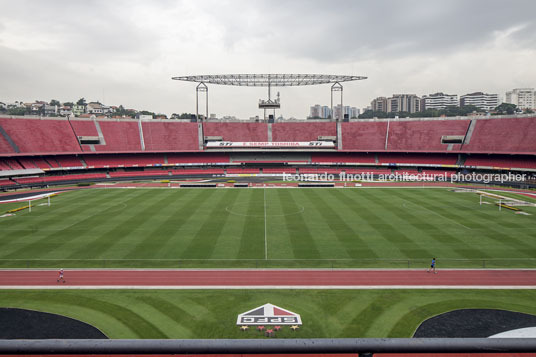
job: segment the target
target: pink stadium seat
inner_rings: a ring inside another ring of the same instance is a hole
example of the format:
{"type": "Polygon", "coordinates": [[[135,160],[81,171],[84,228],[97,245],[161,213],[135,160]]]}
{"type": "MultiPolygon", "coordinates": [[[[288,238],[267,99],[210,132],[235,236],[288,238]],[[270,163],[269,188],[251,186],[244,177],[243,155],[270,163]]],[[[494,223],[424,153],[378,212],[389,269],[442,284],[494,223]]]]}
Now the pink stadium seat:
{"type": "Polygon", "coordinates": [[[22,157],[18,158],[19,162],[23,165],[25,169],[33,169],[38,168],[33,159],[34,158],[27,158],[22,157]]]}
{"type": "Polygon", "coordinates": [[[342,146],[344,150],[380,151],[385,150],[385,142],[387,130],[387,122],[367,122],[345,122],[341,123],[342,133],[342,146]]]}
{"type": "Polygon", "coordinates": [[[116,154],[112,155],[108,154],[105,155],[101,154],[84,154],[83,158],[89,167],[99,168],[106,167],[134,167],[153,166],[164,165],[164,154],[139,154],[116,154]]]}
{"type": "Polygon", "coordinates": [[[389,133],[387,150],[400,151],[447,151],[448,144],[442,144],[441,141],[442,136],[465,136],[471,120],[426,120],[424,121],[391,121],[389,127],[389,133]]]}
{"type": "Polygon", "coordinates": [[[17,145],[21,152],[33,153],[58,152],[80,152],[81,150],[77,140],[68,121],[64,119],[35,119],[19,118],[15,119],[11,118],[0,118],[0,125],[17,145]]]}
{"type": "Polygon", "coordinates": [[[206,175],[213,174],[224,174],[224,170],[222,169],[174,169],[176,170],[172,170],[172,174],[175,175],[191,175],[208,174],[206,175]]]}
{"type": "Polygon", "coordinates": [[[291,174],[295,174],[296,172],[296,168],[288,168],[282,167],[280,168],[263,168],[263,173],[272,174],[285,174],[283,173],[291,174]]]}
{"type": "Polygon", "coordinates": [[[171,122],[160,122],[142,122],[143,135],[144,139],[145,147],[147,151],[170,151],[193,150],[199,150],[198,131],[197,123],[171,122]]]}
{"type": "Polygon", "coordinates": [[[402,164],[406,163],[413,164],[427,164],[448,165],[452,165],[456,164],[457,160],[457,154],[414,154],[392,153],[378,153],[378,159],[380,164],[387,163],[402,164]]]}
{"type": "Polygon", "coordinates": [[[95,150],[100,152],[101,151],[141,151],[141,144],[138,126],[138,122],[129,120],[115,121],[111,120],[109,121],[99,120],[98,122],[101,129],[106,145],[95,145],[95,150]]]}
{"type": "Polygon", "coordinates": [[[110,172],[110,176],[111,178],[122,177],[138,177],[159,176],[167,176],[169,171],[165,170],[151,170],[149,171],[130,171],[110,172]]]}
{"type": "Polygon", "coordinates": [[[528,156],[520,155],[522,156],[512,155],[469,155],[466,160],[464,165],[467,166],[502,167],[500,168],[529,168],[536,169],[536,156],[528,156]]]}
{"type": "Polygon", "coordinates": [[[0,136],[0,153],[2,154],[11,153],[15,153],[15,150],[11,146],[7,140],[1,135],[0,136]]]}
{"type": "Polygon", "coordinates": [[[245,142],[264,142],[268,141],[268,127],[266,123],[255,123],[223,122],[208,122],[203,124],[204,136],[222,136],[224,141],[245,142]]]}
{"type": "Polygon", "coordinates": [[[5,160],[6,159],[0,159],[0,170],[12,170],[12,169],[5,160]]]}
{"type": "Polygon", "coordinates": [[[23,170],[24,168],[16,159],[12,158],[4,158],[3,162],[9,166],[11,170],[23,170]]]}
{"type": "Polygon", "coordinates": [[[536,153],[536,117],[528,118],[506,118],[496,119],[494,118],[477,120],[471,139],[469,144],[463,145],[462,152],[469,152],[492,153],[536,153]]]}
{"type": "Polygon", "coordinates": [[[58,162],[60,166],[64,168],[73,167],[83,167],[83,165],[79,157],[73,155],[71,156],[65,155],[55,156],[56,161],[58,162]]]}
{"type": "Polygon", "coordinates": [[[98,136],[98,133],[94,120],[88,119],[71,119],[70,122],[73,128],[76,135],[77,136],[90,136],[94,137],[98,136]]]}
{"type": "Polygon", "coordinates": [[[367,153],[311,153],[311,162],[316,163],[316,162],[329,163],[375,163],[375,155],[367,153]]]}
{"type": "Polygon", "coordinates": [[[260,173],[260,169],[256,168],[227,168],[226,170],[228,174],[256,174],[260,173]]]}
{"type": "Polygon", "coordinates": [[[272,124],[272,141],[279,142],[304,141],[317,141],[319,136],[332,136],[336,137],[336,122],[305,122],[303,123],[276,123],[272,124]]]}
{"type": "Polygon", "coordinates": [[[16,182],[14,182],[8,179],[0,179],[0,187],[3,187],[16,185],[16,182]]]}
{"type": "Polygon", "coordinates": [[[37,157],[33,159],[33,160],[35,164],[38,168],[45,169],[47,170],[51,168],[51,167],[47,161],[46,161],[41,157],[37,157]]]}
{"type": "Polygon", "coordinates": [[[173,153],[167,154],[167,159],[169,164],[195,163],[230,163],[229,153],[222,153],[208,152],[206,153],[173,153]]]}

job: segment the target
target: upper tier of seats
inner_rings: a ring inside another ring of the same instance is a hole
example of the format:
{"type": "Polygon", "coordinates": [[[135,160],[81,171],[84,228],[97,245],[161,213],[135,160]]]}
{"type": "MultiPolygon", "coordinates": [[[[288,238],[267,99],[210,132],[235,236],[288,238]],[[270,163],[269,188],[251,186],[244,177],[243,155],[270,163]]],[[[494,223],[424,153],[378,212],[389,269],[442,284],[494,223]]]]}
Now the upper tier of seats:
{"type": "Polygon", "coordinates": [[[198,127],[197,123],[171,122],[142,122],[142,126],[145,149],[148,151],[173,151],[182,150],[186,151],[199,149],[198,134],[198,127]]]}
{"type": "Polygon", "coordinates": [[[224,141],[247,142],[264,142],[268,141],[268,125],[264,123],[247,122],[243,123],[235,122],[208,122],[203,124],[203,132],[204,136],[220,136],[224,141]]]}
{"type": "Polygon", "coordinates": [[[336,124],[335,122],[326,122],[294,123],[288,122],[290,123],[274,123],[272,126],[272,141],[276,142],[305,141],[317,141],[319,136],[331,136],[336,137],[337,133],[336,124]]]}
{"type": "MultiPolygon", "coordinates": [[[[484,118],[466,118],[367,120],[356,122],[345,122],[338,124],[334,122],[284,122],[271,124],[254,122],[208,122],[201,124],[170,120],[155,120],[77,119],[4,117],[0,119],[0,155],[96,152],[181,152],[200,151],[199,143],[206,137],[219,137],[226,141],[262,142],[269,141],[314,141],[322,137],[339,138],[338,147],[344,151],[379,152],[399,152],[515,154],[536,154],[536,117],[484,118]],[[78,137],[88,137],[99,138],[97,143],[79,145],[78,137]],[[447,137],[461,139],[463,144],[448,144],[441,141],[447,137]],[[337,133],[338,125],[341,131],[337,133]]],[[[49,163],[53,168],[56,163],[49,163]]]]}
{"type": "MultiPolygon", "coordinates": [[[[0,117],[0,125],[5,133],[8,135],[16,146],[16,149],[10,145],[12,150],[8,151],[9,153],[20,152],[24,153],[41,152],[53,152],[57,153],[66,152],[80,152],[81,148],[68,120],[32,119],[13,119],[0,117]]],[[[4,142],[1,146],[6,147],[4,142]]]]}

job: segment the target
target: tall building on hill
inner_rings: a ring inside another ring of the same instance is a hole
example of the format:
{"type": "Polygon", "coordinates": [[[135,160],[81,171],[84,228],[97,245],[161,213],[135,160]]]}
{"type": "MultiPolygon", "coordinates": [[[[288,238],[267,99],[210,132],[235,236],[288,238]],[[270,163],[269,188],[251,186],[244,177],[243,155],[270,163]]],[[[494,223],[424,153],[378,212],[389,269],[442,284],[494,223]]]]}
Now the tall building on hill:
{"type": "Polygon", "coordinates": [[[460,106],[473,105],[481,109],[489,111],[495,109],[499,104],[498,94],[489,94],[481,92],[477,92],[473,93],[467,94],[460,97],[460,106]]]}
{"type": "Polygon", "coordinates": [[[334,107],[334,118],[343,119],[344,119],[346,115],[348,118],[356,118],[360,115],[360,111],[357,107],[344,106],[343,113],[345,115],[341,115],[341,106],[340,104],[334,107]]]}
{"type": "Polygon", "coordinates": [[[517,88],[510,91],[507,91],[505,97],[505,103],[515,104],[518,108],[523,109],[536,109],[536,103],[535,99],[536,93],[534,88],[517,88]]]}
{"type": "Polygon", "coordinates": [[[444,109],[448,106],[458,106],[458,95],[454,94],[455,95],[445,94],[441,92],[428,95],[423,95],[421,102],[421,107],[423,111],[429,109],[444,109]]]}
{"type": "Polygon", "coordinates": [[[371,110],[374,111],[387,112],[387,98],[385,97],[378,97],[371,102],[371,110]]]}
{"type": "Polygon", "coordinates": [[[321,108],[323,108],[318,104],[315,105],[310,107],[310,118],[322,118],[321,108]]]}
{"type": "Polygon", "coordinates": [[[394,94],[392,97],[387,99],[387,112],[406,112],[413,113],[421,111],[421,99],[414,94],[394,94]]]}
{"type": "Polygon", "coordinates": [[[325,105],[321,107],[321,118],[331,118],[332,113],[331,112],[331,108],[329,106],[325,106],[325,105]]]}
{"type": "Polygon", "coordinates": [[[310,113],[309,118],[317,118],[326,119],[331,118],[331,108],[327,106],[322,106],[318,104],[315,105],[310,107],[310,113]]]}

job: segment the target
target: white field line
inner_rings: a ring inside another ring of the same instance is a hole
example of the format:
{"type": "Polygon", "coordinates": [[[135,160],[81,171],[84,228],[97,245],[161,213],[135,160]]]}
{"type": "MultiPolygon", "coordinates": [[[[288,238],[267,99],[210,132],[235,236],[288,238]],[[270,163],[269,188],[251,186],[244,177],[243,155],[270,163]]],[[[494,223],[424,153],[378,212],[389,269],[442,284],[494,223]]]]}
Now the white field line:
{"type": "MultiPolygon", "coordinates": [[[[96,271],[100,272],[115,271],[140,271],[187,272],[205,272],[209,271],[220,272],[230,272],[234,271],[247,272],[274,271],[302,271],[307,272],[314,271],[323,272],[330,271],[335,272],[339,271],[352,272],[368,272],[372,271],[403,272],[419,271],[423,272],[427,270],[427,266],[422,268],[402,268],[398,269],[392,268],[66,268],[65,271],[73,272],[84,271],[96,271]]],[[[452,271],[516,271],[520,272],[529,271],[535,271],[536,268],[444,268],[437,271],[445,272],[452,271]]],[[[40,272],[53,271],[57,272],[59,268],[0,268],[0,271],[27,271],[40,272]]]]}
{"type": "Polygon", "coordinates": [[[425,290],[444,289],[457,290],[461,289],[468,290],[529,290],[536,289],[536,286],[525,285],[519,286],[514,285],[508,286],[472,285],[468,286],[444,285],[353,285],[294,285],[268,286],[261,285],[239,286],[214,285],[206,286],[201,285],[197,286],[151,286],[141,285],[123,286],[107,285],[75,286],[62,284],[54,285],[19,286],[15,285],[5,286],[0,286],[0,290],[11,290],[15,289],[28,290],[61,290],[65,289],[78,290],[100,289],[111,290],[127,290],[131,289],[140,290],[245,290],[284,290],[289,289],[312,290],[332,290],[336,289],[353,290],[367,290],[380,289],[384,290],[397,289],[414,289],[425,290]]]}
{"type": "Polygon", "coordinates": [[[426,210],[444,219],[446,219],[450,221],[467,229],[472,230],[472,228],[466,226],[461,223],[454,220],[450,218],[444,216],[439,213],[436,212],[427,208],[426,207],[407,200],[405,199],[401,199],[404,201],[412,204],[415,206],[426,210]]]}

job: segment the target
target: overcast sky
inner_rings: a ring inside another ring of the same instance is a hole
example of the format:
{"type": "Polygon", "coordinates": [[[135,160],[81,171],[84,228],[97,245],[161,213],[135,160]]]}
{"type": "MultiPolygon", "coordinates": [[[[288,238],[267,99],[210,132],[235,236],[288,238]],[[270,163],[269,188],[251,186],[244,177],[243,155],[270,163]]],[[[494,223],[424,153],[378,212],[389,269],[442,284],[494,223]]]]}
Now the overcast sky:
{"type": "MultiPolygon", "coordinates": [[[[44,100],[75,101],[83,96],[87,101],[100,100],[107,104],[166,113],[195,112],[195,83],[171,81],[172,76],[204,74],[257,73],[318,73],[368,76],[368,80],[344,83],[344,103],[362,108],[367,106],[374,97],[402,93],[429,94],[439,91],[460,95],[476,91],[503,94],[511,88],[536,87],[536,0],[444,0],[304,1],[278,0],[266,1],[216,0],[212,1],[56,0],[0,0],[0,102],[44,100]]],[[[242,118],[263,114],[257,108],[258,99],[268,96],[265,88],[230,87],[211,85],[209,111],[219,116],[232,115],[242,118]]],[[[283,116],[305,118],[313,104],[330,105],[330,85],[280,88],[283,116]]]]}

